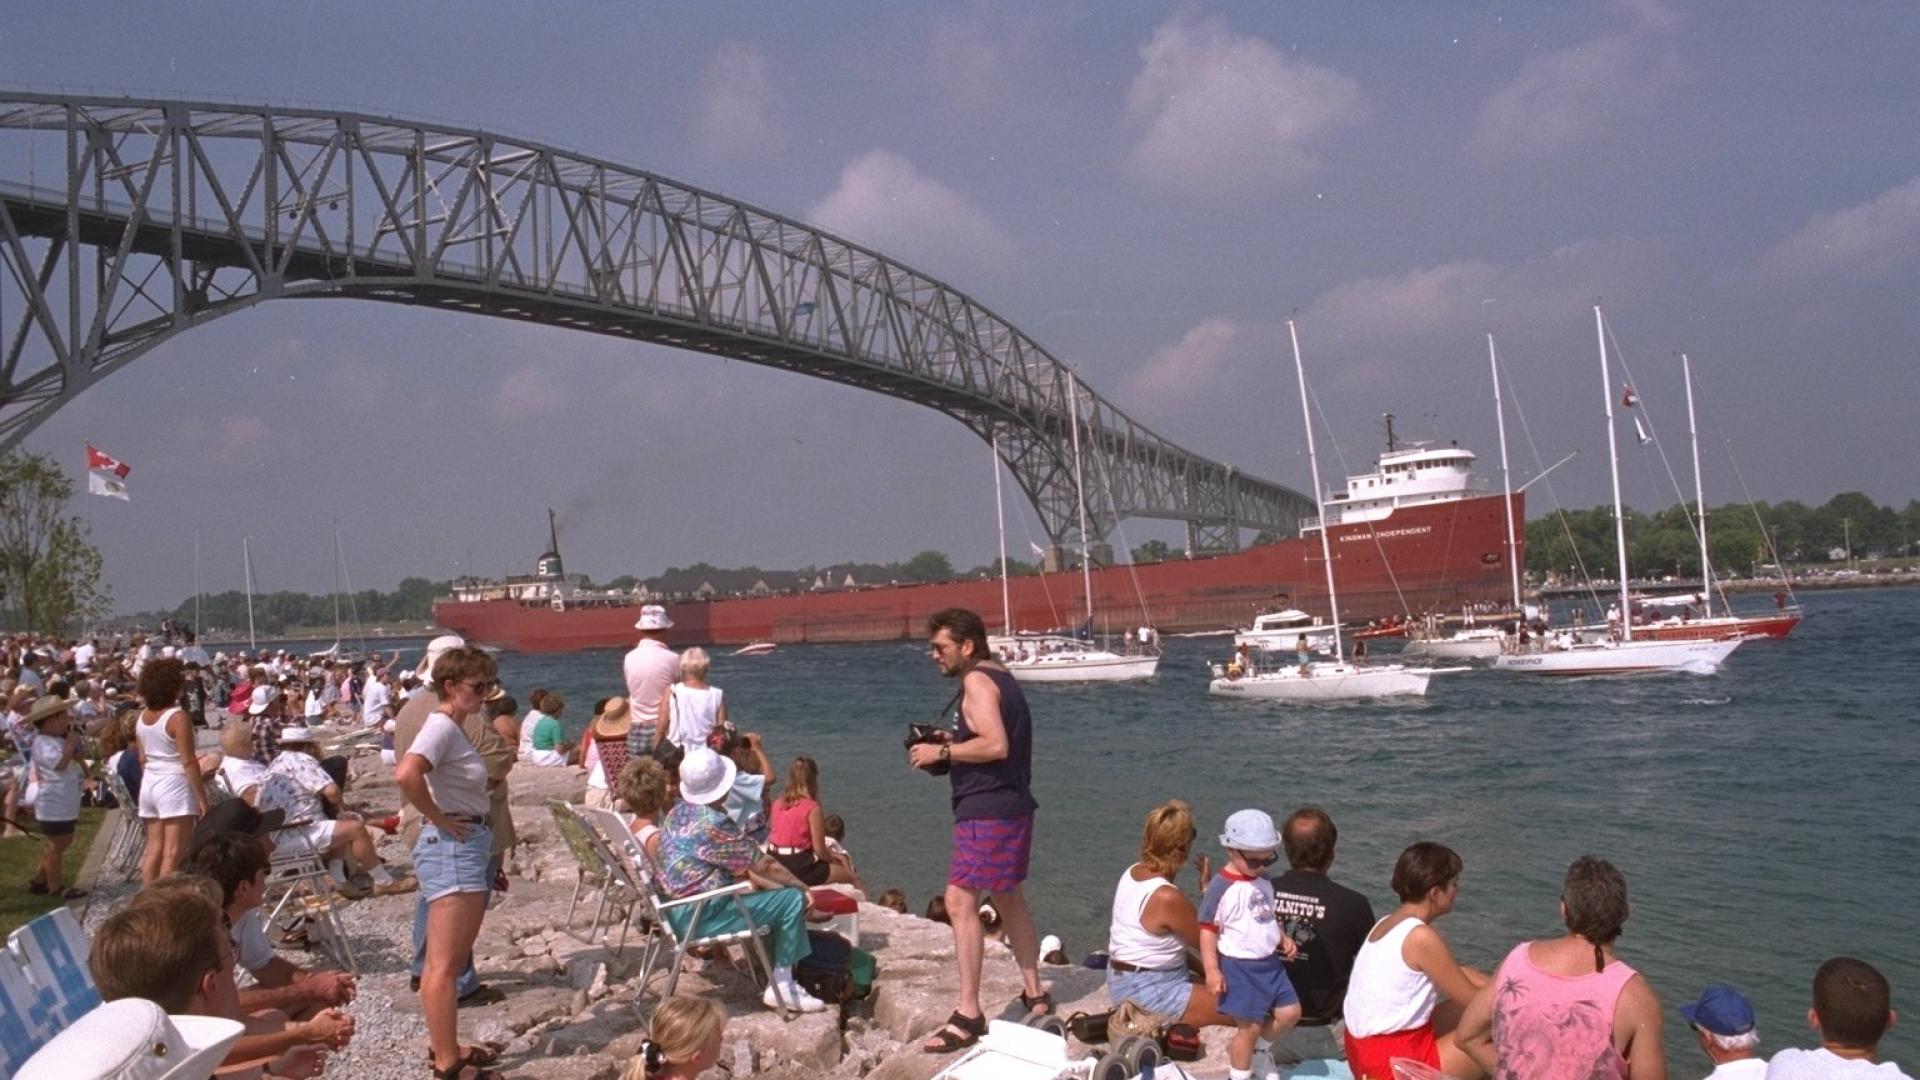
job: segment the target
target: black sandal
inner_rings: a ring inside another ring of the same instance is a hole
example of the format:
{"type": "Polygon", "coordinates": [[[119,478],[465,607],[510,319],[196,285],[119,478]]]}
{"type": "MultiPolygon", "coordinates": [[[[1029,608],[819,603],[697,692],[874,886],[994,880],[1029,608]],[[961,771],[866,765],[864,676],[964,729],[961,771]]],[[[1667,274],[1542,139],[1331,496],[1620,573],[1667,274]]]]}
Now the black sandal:
{"type": "Polygon", "coordinates": [[[956,1011],[948,1019],[945,1025],[930,1037],[930,1041],[922,1044],[922,1051],[931,1054],[946,1054],[974,1045],[987,1030],[987,1022],[984,1016],[970,1018],[956,1011]]]}
{"type": "MultiPolygon", "coordinates": [[[[460,1068],[471,1065],[479,1070],[497,1064],[504,1049],[504,1045],[494,1042],[478,1042],[464,1048],[462,1055],[454,1068],[456,1072],[460,1068]]],[[[429,1051],[429,1063],[431,1068],[432,1056],[429,1051]]],[[[436,1076],[440,1075],[440,1070],[435,1070],[436,1076]]]]}
{"type": "Polygon", "coordinates": [[[1040,994],[1031,997],[1024,993],[1019,996],[1020,1003],[1029,1015],[1052,1015],[1056,1009],[1056,1005],[1049,991],[1044,991],[1040,994]]]}
{"type": "Polygon", "coordinates": [[[504,1074],[496,1070],[476,1065],[469,1057],[458,1060],[455,1064],[444,1070],[433,1067],[429,1058],[430,1070],[434,1080],[505,1080],[504,1074]]]}

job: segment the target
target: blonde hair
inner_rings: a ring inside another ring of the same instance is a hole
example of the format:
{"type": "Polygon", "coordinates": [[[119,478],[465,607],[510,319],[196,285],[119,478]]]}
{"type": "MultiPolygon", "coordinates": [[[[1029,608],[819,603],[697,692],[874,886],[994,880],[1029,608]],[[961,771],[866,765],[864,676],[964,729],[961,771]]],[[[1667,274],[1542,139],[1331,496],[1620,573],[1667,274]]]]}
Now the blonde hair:
{"type": "Polygon", "coordinates": [[[640,1080],[659,1075],[670,1065],[684,1065],[718,1043],[724,1034],[726,1014],[717,1003],[702,997],[683,995],[668,999],[656,1008],[650,1024],[648,1040],[642,1044],[642,1052],[631,1059],[622,1074],[621,1080],[640,1080]]]}
{"type": "Polygon", "coordinates": [[[222,751],[225,755],[245,758],[251,756],[252,750],[250,725],[236,721],[225,724],[221,729],[219,735],[219,744],[222,751]]]}
{"type": "Polygon", "coordinates": [[[1183,866],[1196,835],[1191,809],[1185,802],[1176,799],[1165,802],[1148,813],[1143,830],[1141,848],[1141,863],[1157,874],[1170,878],[1183,866]]]}
{"type": "Polygon", "coordinates": [[[680,659],[683,675],[704,680],[710,669],[711,660],[709,654],[702,648],[696,646],[687,649],[681,655],[680,659]]]}
{"type": "Polygon", "coordinates": [[[803,755],[795,758],[787,771],[786,785],[780,800],[781,805],[790,807],[803,798],[818,801],[818,764],[811,758],[803,755]]]}

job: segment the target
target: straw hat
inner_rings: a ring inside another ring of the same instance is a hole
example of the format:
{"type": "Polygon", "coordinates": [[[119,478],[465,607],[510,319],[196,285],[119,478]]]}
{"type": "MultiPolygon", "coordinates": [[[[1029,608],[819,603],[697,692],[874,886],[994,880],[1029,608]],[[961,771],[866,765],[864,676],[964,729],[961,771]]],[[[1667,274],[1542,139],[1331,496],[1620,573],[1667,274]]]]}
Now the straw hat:
{"type": "Polygon", "coordinates": [[[617,724],[622,731],[630,726],[630,706],[627,698],[616,696],[609,699],[600,714],[594,718],[593,725],[596,730],[611,734],[617,724]]]}
{"type": "Polygon", "coordinates": [[[70,709],[75,702],[71,699],[50,695],[37,699],[23,717],[23,722],[32,725],[38,725],[70,709]]]}

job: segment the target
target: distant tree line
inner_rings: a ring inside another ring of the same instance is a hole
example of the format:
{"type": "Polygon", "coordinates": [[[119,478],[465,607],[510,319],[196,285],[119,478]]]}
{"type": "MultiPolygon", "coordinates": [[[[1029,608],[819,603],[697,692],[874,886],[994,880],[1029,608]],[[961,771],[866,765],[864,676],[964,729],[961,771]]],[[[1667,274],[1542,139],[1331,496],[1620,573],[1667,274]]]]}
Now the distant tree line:
{"type": "MultiPolygon", "coordinates": [[[[338,596],[338,615],[347,633],[354,631],[356,615],[360,626],[429,620],[433,601],[450,593],[450,582],[413,577],[403,579],[391,592],[368,589],[338,596]]],[[[333,627],[335,616],[335,596],[282,590],[253,596],[253,625],[260,636],[278,635],[293,627],[333,627]]],[[[201,597],[199,614],[202,631],[245,632],[248,626],[247,598],[244,591],[231,590],[201,597]]],[[[127,621],[153,626],[168,617],[189,626],[195,625],[195,603],[191,596],[174,608],[129,616],[127,621]]]]}
{"type": "MultiPolygon", "coordinates": [[[[1717,571],[1752,575],[1759,566],[1777,561],[1785,563],[1827,562],[1849,548],[1856,558],[1910,557],[1920,545],[1920,500],[1910,501],[1902,512],[1880,506],[1862,492],[1845,492],[1814,508],[1799,502],[1733,504],[1708,510],[1709,555],[1717,571]]],[[[1600,507],[1555,515],[1535,519],[1526,526],[1527,567],[1530,571],[1565,575],[1582,563],[1588,575],[1610,577],[1616,562],[1615,534],[1611,507],[1600,507]]],[[[1627,530],[1630,565],[1635,576],[1697,576],[1701,572],[1697,537],[1687,518],[1691,504],[1648,514],[1627,510],[1627,530]]]]}

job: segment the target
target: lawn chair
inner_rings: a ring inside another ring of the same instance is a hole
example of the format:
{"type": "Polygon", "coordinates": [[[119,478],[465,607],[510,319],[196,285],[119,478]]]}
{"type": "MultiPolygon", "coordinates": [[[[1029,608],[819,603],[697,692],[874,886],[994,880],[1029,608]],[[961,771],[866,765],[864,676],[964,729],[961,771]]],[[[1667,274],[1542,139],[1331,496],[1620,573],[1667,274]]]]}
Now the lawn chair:
{"type": "Polygon", "coordinates": [[[557,828],[577,864],[578,876],[563,928],[571,935],[574,914],[582,893],[590,887],[600,892],[599,902],[586,940],[591,941],[596,937],[609,901],[608,890],[612,880],[611,868],[594,843],[572,805],[563,799],[553,798],[546,801],[557,828]]]}
{"type": "Polygon", "coordinates": [[[308,930],[346,970],[358,974],[357,963],[350,943],[337,916],[337,908],[345,902],[335,894],[335,880],[326,865],[323,852],[315,849],[304,833],[309,822],[293,822],[274,833],[275,848],[269,864],[263,905],[268,908],[267,925],[283,929],[297,917],[304,917],[308,930]]]}
{"type": "Polygon", "coordinates": [[[103,867],[107,871],[130,877],[140,870],[146,840],[145,821],[139,816],[137,803],[116,771],[110,769],[104,771],[105,782],[118,805],[120,815],[106,850],[103,867]]]}
{"type": "Polygon", "coordinates": [[[596,834],[612,839],[608,851],[634,884],[642,908],[650,917],[658,932],[650,933],[638,983],[643,991],[663,948],[671,945],[675,957],[659,1000],[672,998],[686,955],[695,948],[746,943],[750,956],[757,960],[783,1018],[791,1018],[797,1011],[787,1004],[784,993],[772,976],[772,964],[764,943],[769,930],[757,924],[742,897],[753,891],[753,884],[743,881],[683,898],[668,898],[662,891],[648,859],[620,816],[612,811],[585,809],[580,812],[596,834]],[[739,930],[701,935],[701,920],[711,904],[733,904],[743,925],[739,930]]]}
{"type": "Polygon", "coordinates": [[[35,1051],[102,1001],[87,966],[89,944],[78,920],[69,909],[61,906],[11,933],[7,949],[0,949],[0,1028],[0,1077],[15,1073],[35,1051]]]}

